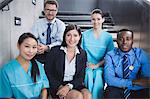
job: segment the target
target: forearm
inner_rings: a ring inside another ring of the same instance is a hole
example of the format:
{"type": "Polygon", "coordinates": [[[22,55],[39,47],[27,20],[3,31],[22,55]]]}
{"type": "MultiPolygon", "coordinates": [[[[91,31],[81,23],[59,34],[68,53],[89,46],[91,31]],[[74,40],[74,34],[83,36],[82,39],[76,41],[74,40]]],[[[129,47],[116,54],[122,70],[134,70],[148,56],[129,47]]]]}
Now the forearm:
{"type": "Polygon", "coordinates": [[[55,42],[54,42],[49,45],[48,45],[50,49],[55,46],[60,45],[61,45],[62,41],[57,41],[55,42]]]}
{"type": "Polygon", "coordinates": [[[105,77],[106,82],[109,86],[113,86],[121,88],[125,88],[133,86],[132,85],[132,81],[128,79],[118,78],[119,77],[108,76],[110,77],[105,77]]]}
{"type": "Polygon", "coordinates": [[[104,77],[106,82],[109,86],[113,86],[121,88],[123,88],[127,87],[132,86],[132,80],[128,79],[125,79],[121,77],[117,76],[116,75],[116,74],[113,68],[111,68],[111,65],[106,65],[104,68],[104,77]]]}
{"type": "Polygon", "coordinates": [[[43,99],[47,99],[47,89],[45,88],[43,89],[42,90],[42,94],[41,92],[42,98],[43,99]]]}
{"type": "Polygon", "coordinates": [[[132,84],[134,85],[145,86],[150,86],[150,78],[140,78],[138,79],[132,80],[132,84]]]}
{"type": "Polygon", "coordinates": [[[104,59],[95,65],[98,67],[103,67],[104,65],[104,61],[105,63],[104,59]]]}
{"type": "Polygon", "coordinates": [[[75,77],[74,78],[70,83],[73,84],[73,88],[77,88],[78,86],[82,85],[82,84],[84,81],[85,73],[84,72],[79,75],[75,77]]]}
{"type": "Polygon", "coordinates": [[[83,81],[83,79],[82,81],[79,77],[79,79],[76,79],[71,82],[71,83],[73,86],[73,88],[77,88],[78,86],[82,85],[83,81]]]}

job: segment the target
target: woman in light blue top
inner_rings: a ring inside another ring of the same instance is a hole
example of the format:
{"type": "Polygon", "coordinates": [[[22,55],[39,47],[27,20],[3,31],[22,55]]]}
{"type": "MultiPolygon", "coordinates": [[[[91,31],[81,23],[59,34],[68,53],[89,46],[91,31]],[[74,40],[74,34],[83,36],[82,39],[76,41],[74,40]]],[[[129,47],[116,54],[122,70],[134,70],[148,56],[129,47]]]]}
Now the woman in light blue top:
{"type": "Polygon", "coordinates": [[[103,73],[104,57],[106,53],[114,48],[113,40],[111,35],[107,32],[103,30],[102,29],[102,24],[105,20],[103,16],[103,14],[101,10],[99,9],[95,9],[94,11],[93,9],[91,16],[91,20],[93,27],[93,28],[88,30],[84,32],[83,31],[82,43],[82,47],[87,53],[87,59],[88,59],[86,71],[85,78],[85,84],[91,92],[92,94],[92,99],[98,99],[103,97],[103,80],[102,75],[103,73]]]}
{"type": "Polygon", "coordinates": [[[21,35],[18,41],[18,45],[17,45],[19,50],[19,54],[16,59],[13,59],[2,67],[0,71],[1,71],[1,79],[0,88],[1,86],[0,93],[0,98],[4,98],[25,99],[47,99],[47,88],[49,87],[49,83],[43,67],[41,63],[37,62],[33,57],[36,55],[37,51],[37,44],[38,46],[37,39],[30,33],[25,33],[21,35]]]}

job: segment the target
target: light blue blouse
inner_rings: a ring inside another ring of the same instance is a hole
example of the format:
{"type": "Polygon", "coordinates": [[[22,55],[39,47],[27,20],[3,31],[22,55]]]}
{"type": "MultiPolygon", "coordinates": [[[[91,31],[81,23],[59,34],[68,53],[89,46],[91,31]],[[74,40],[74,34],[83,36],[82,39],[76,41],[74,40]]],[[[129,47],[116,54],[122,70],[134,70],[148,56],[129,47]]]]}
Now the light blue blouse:
{"type": "Polygon", "coordinates": [[[43,67],[41,63],[37,62],[40,73],[40,76],[37,77],[37,81],[38,82],[34,83],[32,78],[31,77],[31,69],[32,65],[31,62],[28,70],[26,73],[24,70],[17,60],[13,59],[8,63],[3,66],[2,67],[0,71],[1,76],[0,89],[0,98],[8,98],[25,99],[29,99],[40,98],[41,91],[43,88],[47,88],[49,87],[49,83],[43,67]]]}

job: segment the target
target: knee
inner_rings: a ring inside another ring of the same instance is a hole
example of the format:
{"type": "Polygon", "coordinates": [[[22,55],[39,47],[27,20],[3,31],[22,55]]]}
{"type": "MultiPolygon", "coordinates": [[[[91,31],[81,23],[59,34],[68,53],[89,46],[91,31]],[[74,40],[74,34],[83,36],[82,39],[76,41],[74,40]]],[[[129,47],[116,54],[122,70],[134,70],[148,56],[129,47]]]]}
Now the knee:
{"type": "Polygon", "coordinates": [[[101,76],[102,77],[103,70],[101,69],[97,69],[94,71],[97,76],[101,76]]]}
{"type": "Polygon", "coordinates": [[[93,76],[93,70],[92,69],[87,67],[86,70],[86,75],[91,75],[92,74],[93,76]]]}
{"type": "Polygon", "coordinates": [[[103,78],[102,75],[103,71],[98,69],[99,70],[94,71],[94,76],[95,80],[102,83],[103,82],[103,78]]]}
{"type": "Polygon", "coordinates": [[[83,99],[83,95],[79,92],[74,99],[83,99]]]}
{"type": "Polygon", "coordinates": [[[76,92],[78,93],[75,93],[72,95],[73,99],[83,99],[83,96],[81,92],[76,92]]]}
{"type": "Polygon", "coordinates": [[[89,92],[83,94],[84,99],[92,99],[92,94],[89,92]]]}
{"type": "Polygon", "coordinates": [[[86,89],[82,89],[81,92],[83,96],[83,99],[92,99],[92,95],[89,90],[86,89]]]}
{"type": "Polygon", "coordinates": [[[77,91],[72,91],[72,92],[68,94],[66,99],[83,99],[83,96],[81,92],[77,91]]]}

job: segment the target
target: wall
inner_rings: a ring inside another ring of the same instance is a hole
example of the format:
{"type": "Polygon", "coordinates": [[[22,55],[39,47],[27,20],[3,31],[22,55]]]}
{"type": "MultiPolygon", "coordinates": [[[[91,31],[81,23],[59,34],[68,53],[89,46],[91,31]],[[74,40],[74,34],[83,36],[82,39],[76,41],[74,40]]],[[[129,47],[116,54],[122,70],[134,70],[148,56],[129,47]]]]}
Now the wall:
{"type": "Polygon", "coordinates": [[[99,8],[106,12],[110,12],[114,20],[115,24],[114,29],[116,30],[124,28],[126,28],[130,29],[134,31],[134,47],[138,47],[142,48],[148,52],[150,55],[150,46],[149,42],[150,42],[150,23],[150,2],[149,2],[145,0],[99,0],[99,8]]]}
{"type": "Polygon", "coordinates": [[[116,30],[116,31],[123,28],[127,28],[133,30],[134,32],[134,47],[140,47],[147,51],[150,55],[150,43],[149,45],[150,39],[150,27],[149,29],[150,23],[150,2],[149,2],[146,0],[58,0],[60,6],[59,11],[72,11],[84,13],[89,13],[95,8],[99,8],[103,10],[103,12],[110,12],[112,16],[115,23],[115,26],[113,26],[112,30],[116,30]],[[65,6],[63,5],[66,4],[65,6]]]}
{"type": "Polygon", "coordinates": [[[150,41],[150,38],[149,40],[150,36],[150,2],[145,2],[141,0],[141,4],[140,2],[142,11],[140,22],[141,22],[140,26],[141,36],[140,43],[140,47],[144,48],[148,53],[149,51],[149,56],[150,54],[150,43],[149,45],[150,41]]]}
{"type": "Polygon", "coordinates": [[[11,22],[10,17],[10,12],[4,12],[0,11],[0,67],[1,65],[2,64],[6,62],[6,61],[10,59],[10,50],[11,52],[10,44],[10,40],[11,36],[10,38],[11,27],[10,22],[11,22]]]}
{"type": "MultiPolygon", "coordinates": [[[[109,11],[110,12],[115,22],[115,26],[114,29],[127,28],[133,29],[136,35],[135,40],[137,40],[134,46],[143,48],[150,53],[150,44],[149,46],[150,38],[150,27],[149,29],[150,23],[150,3],[144,2],[146,0],[58,0],[60,7],[59,6],[59,11],[75,11],[85,13],[90,13],[93,9],[98,7],[102,9],[105,12],[109,11]]],[[[16,44],[19,36],[24,32],[25,32],[29,31],[31,27],[35,20],[37,20],[43,9],[43,4],[44,0],[36,0],[36,5],[32,5],[32,0],[14,0],[9,4],[10,10],[8,11],[0,11],[0,66],[5,63],[9,60],[15,57],[18,53],[17,47],[16,44]],[[16,16],[21,18],[21,26],[15,26],[14,23],[14,17],[16,16]]]]}
{"type": "Polygon", "coordinates": [[[93,9],[97,7],[96,4],[97,6],[97,1],[99,0],[57,0],[59,4],[59,11],[73,11],[77,12],[81,13],[79,12],[86,13],[90,13],[93,9]]]}
{"type": "Polygon", "coordinates": [[[35,20],[37,20],[43,9],[43,1],[45,0],[37,0],[36,5],[34,5],[32,4],[32,0],[13,0],[9,5],[10,10],[8,11],[0,11],[0,23],[1,21],[0,28],[0,41],[1,39],[0,46],[0,66],[5,63],[9,60],[16,57],[18,53],[17,44],[18,37],[23,33],[26,32],[30,31],[31,28],[35,20]],[[21,26],[15,26],[14,23],[14,17],[18,17],[21,18],[21,26]]]}

